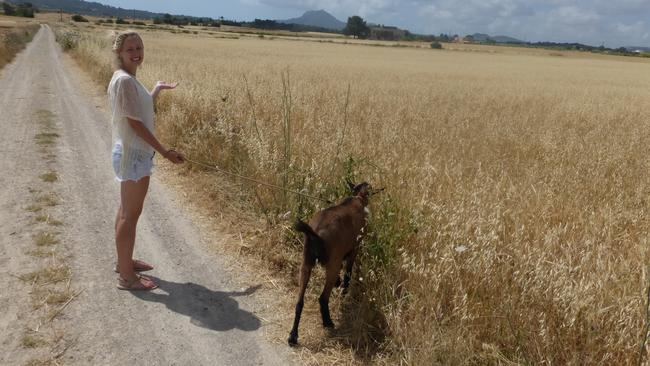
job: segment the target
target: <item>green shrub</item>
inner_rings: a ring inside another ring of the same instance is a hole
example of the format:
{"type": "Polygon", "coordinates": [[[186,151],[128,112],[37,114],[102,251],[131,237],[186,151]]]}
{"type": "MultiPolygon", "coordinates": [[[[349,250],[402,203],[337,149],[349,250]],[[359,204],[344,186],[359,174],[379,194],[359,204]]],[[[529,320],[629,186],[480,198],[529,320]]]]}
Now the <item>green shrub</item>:
{"type": "Polygon", "coordinates": [[[441,49],[443,48],[441,43],[437,41],[433,41],[430,45],[431,49],[441,49]]]}
{"type": "Polygon", "coordinates": [[[68,31],[56,32],[56,40],[61,46],[64,51],[68,51],[73,50],[77,48],[80,37],[79,33],[68,31]]]}
{"type": "Polygon", "coordinates": [[[77,22],[88,22],[88,20],[82,16],[78,14],[76,14],[71,17],[72,21],[77,22]]]}

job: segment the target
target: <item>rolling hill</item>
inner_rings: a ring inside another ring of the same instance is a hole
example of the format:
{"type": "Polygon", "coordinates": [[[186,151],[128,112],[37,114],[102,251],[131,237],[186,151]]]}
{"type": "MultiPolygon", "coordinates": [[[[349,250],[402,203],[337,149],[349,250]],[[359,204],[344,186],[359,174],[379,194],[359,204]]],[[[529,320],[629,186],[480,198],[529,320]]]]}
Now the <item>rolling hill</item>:
{"type": "MultiPolygon", "coordinates": [[[[40,9],[54,11],[63,10],[63,12],[103,17],[109,17],[110,16],[124,18],[150,19],[163,16],[163,14],[140,10],[126,9],[104,5],[96,2],[92,2],[77,0],[29,0],[34,6],[40,9]]],[[[25,2],[21,0],[8,0],[9,3],[16,4],[25,2]]]]}

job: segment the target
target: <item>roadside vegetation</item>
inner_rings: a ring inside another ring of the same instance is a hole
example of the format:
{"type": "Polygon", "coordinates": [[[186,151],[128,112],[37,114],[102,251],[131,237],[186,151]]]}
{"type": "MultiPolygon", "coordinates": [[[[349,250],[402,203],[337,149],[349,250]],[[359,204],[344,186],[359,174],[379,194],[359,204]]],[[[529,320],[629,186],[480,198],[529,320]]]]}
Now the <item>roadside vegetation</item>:
{"type": "Polygon", "coordinates": [[[38,24],[16,21],[11,18],[0,15],[0,69],[1,69],[12,60],[14,56],[26,46],[31,40],[39,28],[38,24]]]}
{"type": "MultiPolygon", "coordinates": [[[[229,171],[332,200],[346,196],[344,180],[365,181],[387,190],[371,200],[369,227],[347,299],[336,296],[332,305],[337,330],[331,334],[307,331],[318,326],[316,311],[321,272],[310,284],[300,344],[318,360],[349,348],[359,362],[424,365],[505,364],[634,364],[645,358],[650,222],[648,215],[650,188],[646,110],[650,107],[646,60],[564,53],[566,57],[538,54],[432,51],[428,42],[423,49],[360,46],[247,37],[237,40],[162,32],[143,32],[147,62],[137,77],[150,86],[158,77],[181,82],[179,89],[161,97],[157,110],[157,127],[162,138],[194,160],[212,163],[229,171]]],[[[228,195],[201,169],[189,164],[184,174],[194,177],[192,187],[218,218],[221,211],[236,214],[240,224],[228,228],[252,244],[244,251],[265,259],[289,294],[286,319],[291,318],[301,249],[299,238],[290,228],[295,218],[307,218],[324,204],[294,195],[241,183],[241,193],[228,195]]],[[[105,31],[75,31],[78,27],[57,28],[58,39],[103,86],[110,77],[110,40],[105,31]]],[[[334,356],[326,362],[349,362],[334,356]]]]}

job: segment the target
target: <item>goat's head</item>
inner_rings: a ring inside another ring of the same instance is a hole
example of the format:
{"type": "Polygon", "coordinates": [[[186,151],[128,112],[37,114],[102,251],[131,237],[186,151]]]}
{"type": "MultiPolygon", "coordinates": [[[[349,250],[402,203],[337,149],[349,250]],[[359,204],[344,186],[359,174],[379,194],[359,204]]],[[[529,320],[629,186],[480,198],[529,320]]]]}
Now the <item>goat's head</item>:
{"type": "Polygon", "coordinates": [[[368,199],[370,196],[379,192],[384,189],[374,190],[369,183],[365,182],[360,183],[355,185],[349,181],[347,181],[348,186],[354,197],[358,197],[363,201],[364,206],[368,204],[368,199]]]}

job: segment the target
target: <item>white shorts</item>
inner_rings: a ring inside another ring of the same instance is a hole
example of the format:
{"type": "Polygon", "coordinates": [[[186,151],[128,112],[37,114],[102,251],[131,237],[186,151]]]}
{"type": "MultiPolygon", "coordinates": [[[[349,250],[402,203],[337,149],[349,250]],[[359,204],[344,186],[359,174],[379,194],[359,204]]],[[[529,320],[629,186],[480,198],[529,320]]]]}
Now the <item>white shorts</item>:
{"type": "Polygon", "coordinates": [[[133,181],[137,181],[144,177],[151,175],[154,167],[153,160],[155,153],[151,153],[138,150],[135,152],[131,162],[127,164],[122,175],[120,175],[121,171],[122,157],[122,146],[117,144],[116,144],[112,151],[112,162],[117,181],[122,182],[131,180],[133,181]]]}

